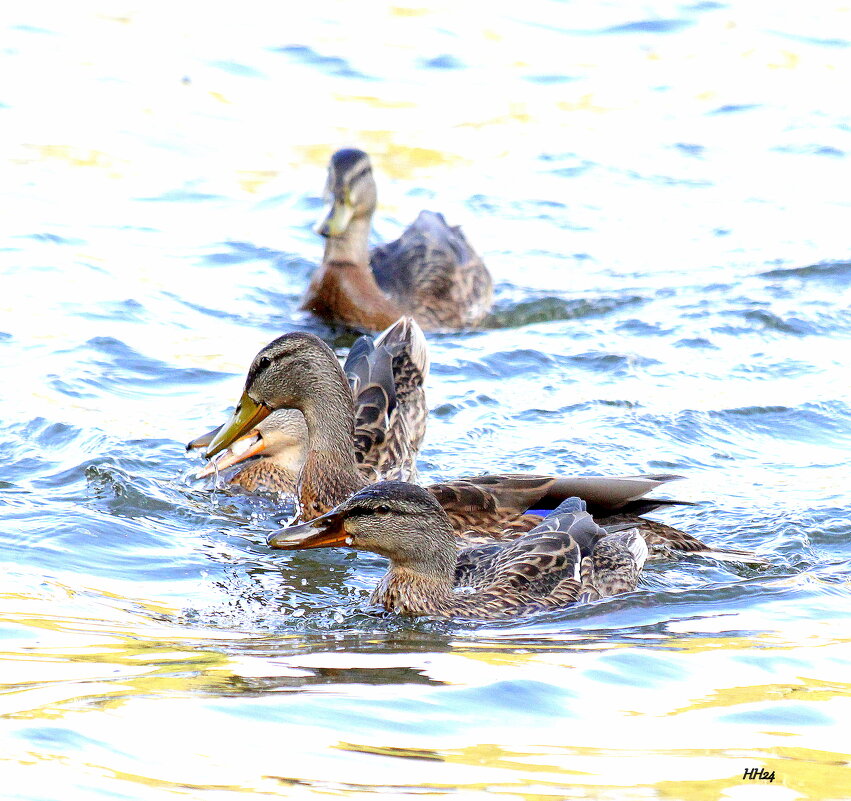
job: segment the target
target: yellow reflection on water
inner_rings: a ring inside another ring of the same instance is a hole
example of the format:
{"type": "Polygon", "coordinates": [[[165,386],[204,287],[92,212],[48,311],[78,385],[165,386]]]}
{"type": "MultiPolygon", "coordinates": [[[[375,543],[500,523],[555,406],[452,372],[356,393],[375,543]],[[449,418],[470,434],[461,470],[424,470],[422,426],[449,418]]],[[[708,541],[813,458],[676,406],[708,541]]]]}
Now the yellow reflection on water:
{"type": "Polygon", "coordinates": [[[427,15],[432,12],[428,8],[414,7],[410,7],[390,6],[389,11],[391,15],[402,17],[422,17],[427,15]]]}
{"type": "MultiPolygon", "coordinates": [[[[541,751],[514,751],[490,743],[442,751],[381,746],[369,746],[340,742],[336,747],[346,751],[409,760],[424,760],[529,774],[522,784],[508,781],[506,776],[495,776],[487,783],[462,783],[457,789],[470,790],[485,786],[493,793],[517,793],[525,798],[552,797],[551,793],[559,789],[573,797],[589,793],[603,793],[608,797],[645,797],[649,794],[662,798],[707,801],[734,796],[747,788],[789,788],[795,795],[769,794],[768,798],[842,799],[851,797],[851,773],[847,756],[838,753],[800,748],[768,748],[753,752],[741,751],[682,749],[661,751],[656,749],[618,751],[613,749],[580,747],[546,748],[541,751]],[[663,772],[665,763],[684,778],[674,780],[644,781],[637,777],[643,770],[634,768],[638,759],[649,767],[651,773],[663,772]],[[731,761],[743,767],[735,773],[717,778],[699,778],[708,765],[729,766],[731,761]],[[773,781],[744,778],[745,769],[757,768],[775,776],[773,781]],[[535,787],[548,790],[545,797],[531,792],[535,787]],[[611,763],[610,770],[601,770],[601,763],[611,763]],[[621,783],[611,781],[616,774],[622,776],[621,783]],[[552,758],[545,762],[540,761],[545,752],[552,758]],[[558,776],[570,777],[569,783],[559,780],[558,776]],[[686,778],[692,770],[695,778],[686,778]]],[[[410,784],[406,789],[424,788],[441,789],[439,784],[410,784]]]]}
{"type": "Polygon", "coordinates": [[[342,103],[350,103],[363,104],[373,109],[406,109],[415,108],[417,104],[407,100],[392,100],[373,96],[339,95],[335,98],[342,103]]]}
{"type": "MultiPolygon", "coordinates": [[[[65,721],[73,730],[99,741],[121,731],[121,749],[152,767],[142,771],[136,761],[80,761],[69,751],[60,756],[67,772],[87,772],[92,766],[107,785],[142,784],[165,789],[181,785],[195,792],[262,792],[284,795],[295,786],[320,794],[428,792],[436,794],[464,792],[528,798],[579,797],[703,799],[733,797],[747,787],[741,773],[752,766],[777,773],[774,785],[803,798],[843,797],[850,790],[847,757],[820,744],[836,739],[844,717],[836,703],[849,700],[849,686],[837,676],[791,679],[800,666],[779,660],[774,683],[728,686],[732,680],[761,674],[765,667],[745,664],[740,677],[720,671],[721,659],[754,653],[734,637],[728,650],[717,637],[714,650],[661,650],[658,657],[675,668],[665,681],[620,685],[601,680],[602,671],[613,669],[612,657],[644,653],[628,643],[612,648],[531,649],[519,654],[511,643],[486,650],[459,642],[448,653],[356,652],[348,645],[337,651],[281,651],[301,638],[242,638],[226,631],[217,643],[202,629],[158,623],[145,613],[110,610],[109,619],[49,615],[43,612],[4,619],[44,633],[37,647],[0,654],[6,688],[0,699],[7,722],[65,721]],[[523,718],[523,708],[503,707],[500,721],[474,700],[444,701],[442,687],[483,691],[516,682],[569,690],[569,695],[554,697],[551,718],[523,718]],[[803,704],[832,699],[835,723],[812,727],[790,724],[790,731],[763,731],[723,719],[730,710],[791,699],[803,704]],[[429,684],[351,682],[348,676],[391,675],[387,667],[408,667],[433,681],[429,684]],[[325,721],[307,713],[296,728],[275,721],[293,703],[313,710],[318,699],[341,712],[325,721]],[[399,722],[398,734],[389,736],[386,700],[401,699],[414,706],[390,717],[399,722]],[[143,722],[150,719],[171,721],[154,741],[143,722]],[[288,756],[282,761],[276,737],[285,736],[288,756]],[[192,748],[175,748],[177,740],[191,735],[192,748]],[[321,675],[326,678],[316,686],[302,681],[321,675]],[[680,748],[684,740],[701,741],[698,747],[680,748]],[[298,690],[275,697],[273,689],[298,690]]],[[[45,758],[42,753],[13,749],[10,753],[20,766],[45,758]]],[[[97,599],[65,594],[67,602],[85,605],[97,599]]],[[[795,658],[806,663],[811,657],[800,648],[795,658]]],[[[770,660],[780,648],[763,653],[770,660]]]]}
{"type": "Polygon", "coordinates": [[[273,170],[239,170],[238,175],[239,186],[243,191],[252,194],[257,194],[280,176],[279,171],[273,170]]]}
{"type": "MultiPolygon", "coordinates": [[[[391,130],[361,130],[357,139],[358,147],[367,151],[373,164],[381,173],[400,180],[414,180],[417,170],[438,167],[448,167],[464,163],[466,160],[457,155],[435,149],[405,145],[396,141],[397,135],[391,130]]],[[[319,166],[326,167],[331,157],[337,148],[331,144],[302,146],[298,149],[306,162],[319,166]]],[[[317,187],[315,194],[319,194],[321,187],[317,187]]]]}
{"type": "Polygon", "coordinates": [[[770,701],[785,700],[828,701],[840,697],[851,698],[851,684],[821,681],[811,678],[801,677],[799,684],[770,684],[723,688],[713,692],[707,697],[682,708],[672,710],[669,714],[676,715],[707,708],[717,708],[770,701]]]}
{"type": "Polygon", "coordinates": [[[35,152],[37,159],[48,160],[53,159],[66,162],[72,166],[93,167],[109,167],[113,166],[113,160],[104,153],[96,150],[90,150],[64,145],[28,145],[29,149],[35,152]]]}

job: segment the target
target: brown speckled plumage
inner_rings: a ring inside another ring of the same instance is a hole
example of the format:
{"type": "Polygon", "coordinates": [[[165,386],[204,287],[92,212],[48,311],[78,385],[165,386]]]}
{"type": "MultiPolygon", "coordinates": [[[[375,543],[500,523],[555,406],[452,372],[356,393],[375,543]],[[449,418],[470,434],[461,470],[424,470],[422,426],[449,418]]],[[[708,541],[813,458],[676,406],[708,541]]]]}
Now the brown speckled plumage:
{"type": "Polygon", "coordinates": [[[346,469],[342,469],[337,456],[334,452],[318,449],[310,449],[304,466],[298,479],[297,520],[309,520],[324,514],[336,505],[335,499],[349,497],[363,487],[366,483],[362,474],[353,463],[346,469]]]}
{"type": "Polygon", "coordinates": [[[648,547],[650,560],[681,555],[689,555],[713,558],[722,561],[728,561],[759,565],[769,564],[768,560],[752,552],[743,549],[719,548],[708,545],[694,536],[666,524],[630,514],[614,514],[599,518],[601,524],[612,532],[626,528],[637,528],[648,547]]]}
{"type": "Polygon", "coordinates": [[[634,590],[647,551],[642,540],[635,531],[629,543],[627,532],[611,535],[597,525],[576,497],[567,502],[532,531],[512,541],[457,550],[451,523],[435,497],[422,488],[402,482],[382,482],[360,491],[323,518],[286,529],[268,538],[272,547],[286,549],[347,546],[377,553],[390,559],[390,568],[371,595],[371,601],[397,613],[441,617],[488,619],[522,615],[569,606],[581,598],[615,594],[634,590]],[[586,565],[587,582],[582,581],[581,566],[586,565]]]}
{"type": "Polygon", "coordinates": [[[637,583],[641,569],[648,555],[647,546],[638,529],[634,528],[625,531],[607,534],[598,540],[591,554],[583,558],[581,568],[581,598],[588,601],[619,594],[634,589],[637,583]]]}
{"type": "Polygon", "coordinates": [[[374,340],[366,335],[353,344],[344,367],[355,402],[354,435],[356,459],[361,470],[371,482],[379,478],[414,481],[417,474],[416,457],[426,429],[428,414],[424,385],[430,368],[427,344],[420,328],[411,317],[407,316],[397,321],[374,340]]]}
{"type": "Polygon", "coordinates": [[[370,223],[376,205],[376,188],[369,158],[362,150],[346,149],[333,154],[329,166],[326,193],[332,205],[328,217],[318,229],[326,238],[323,261],[313,276],[302,306],[322,317],[369,330],[381,330],[404,314],[410,314],[425,330],[445,330],[476,326],[486,316],[492,303],[492,280],[489,273],[458,227],[450,227],[439,213],[423,211],[398,240],[376,248],[370,255],[368,247],[370,223]]]}
{"type": "Polygon", "coordinates": [[[247,465],[234,476],[230,478],[228,483],[241,487],[247,491],[252,492],[263,491],[290,495],[294,494],[297,482],[298,474],[267,459],[261,459],[247,465]]]}

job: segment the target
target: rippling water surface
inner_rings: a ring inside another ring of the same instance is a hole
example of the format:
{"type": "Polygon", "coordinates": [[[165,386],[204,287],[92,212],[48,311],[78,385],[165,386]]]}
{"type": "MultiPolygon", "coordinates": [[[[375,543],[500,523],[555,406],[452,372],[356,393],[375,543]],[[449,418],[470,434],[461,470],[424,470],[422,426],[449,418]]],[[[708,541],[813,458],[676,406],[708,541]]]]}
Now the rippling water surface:
{"type": "Polygon", "coordinates": [[[14,799],[195,798],[441,795],[522,798],[851,798],[847,721],[851,715],[850,517],[851,163],[851,11],[843,4],[544,2],[417,6],[334,2],[296,9],[292,5],[93,2],[22,4],[1,12],[0,177],[6,235],[0,243],[0,412],[4,449],[0,473],[1,794],[14,799]],[[195,464],[181,444],[224,418],[255,350],[287,329],[313,330],[344,352],[352,337],[308,318],[296,307],[322,245],[313,233],[328,155],[345,144],[370,150],[380,180],[376,240],[391,239],[424,207],[442,210],[479,248],[497,281],[497,305],[485,331],[431,336],[430,423],[420,471],[427,480],[495,469],[597,473],[677,472],[676,496],[701,503],[665,513],[665,519],[714,544],[752,548],[772,561],[765,569],[693,560],[653,563],[637,593],[557,614],[485,626],[408,620],[375,612],[366,600],[384,565],[377,556],[338,552],[272,553],[263,545],[278,508],[271,500],[216,492],[186,478],[195,464]],[[774,782],[741,779],[749,767],[775,772],[774,782]]]}

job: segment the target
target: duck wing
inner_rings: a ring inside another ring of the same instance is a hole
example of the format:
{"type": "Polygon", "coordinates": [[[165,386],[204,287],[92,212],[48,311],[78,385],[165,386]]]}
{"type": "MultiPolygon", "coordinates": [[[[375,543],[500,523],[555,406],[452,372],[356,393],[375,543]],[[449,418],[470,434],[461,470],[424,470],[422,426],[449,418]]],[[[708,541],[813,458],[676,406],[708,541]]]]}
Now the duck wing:
{"type": "Polygon", "coordinates": [[[551,510],[566,499],[575,496],[586,502],[588,512],[595,517],[604,517],[617,511],[647,510],[663,504],[675,504],[688,502],[644,500],[643,496],[657,487],[681,477],[669,475],[648,475],[609,477],[558,477],[523,474],[496,474],[459,479],[435,484],[428,487],[449,516],[457,533],[466,539],[493,539],[528,531],[540,523],[543,517],[535,512],[551,510]]]}
{"type": "Polygon", "coordinates": [[[415,473],[415,458],[425,434],[428,416],[428,409],[424,386],[430,370],[430,359],[427,342],[421,328],[411,316],[405,316],[383,333],[376,339],[376,349],[385,348],[392,357],[392,369],[397,399],[397,419],[390,420],[390,439],[398,441],[400,451],[407,447],[413,472],[410,481],[415,473]]]}
{"type": "Polygon", "coordinates": [[[454,583],[454,587],[468,587],[479,588],[488,581],[493,572],[494,560],[501,554],[505,547],[505,543],[491,543],[472,546],[459,550],[456,563],[454,583]]]}
{"type": "Polygon", "coordinates": [[[355,408],[354,433],[356,457],[364,472],[373,478],[413,480],[416,474],[416,457],[425,431],[428,413],[423,384],[429,368],[427,344],[420,328],[411,317],[403,317],[374,340],[368,336],[360,337],[351,348],[344,367],[352,391],[355,408]]]}
{"type": "Polygon", "coordinates": [[[525,535],[510,543],[501,546],[500,551],[489,560],[486,572],[478,576],[476,582],[467,584],[475,589],[473,593],[457,596],[450,614],[454,617],[492,618],[512,614],[522,614],[569,604],[577,600],[580,592],[580,577],[581,553],[579,546],[567,532],[548,529],[525,535]],[[559,588],[559,598],[557,603],[547,597],[559,588]]]}
{"type": "Polygon", "coordinates": [[[397,240],[376,248],[371,252],[370,263],[376,282],[382,290],[401,306],[409,310],[423,326],[429,329],[443,329],[473,326],[480,322],[491,308],[493,291],[492,280],[488,271],[459,228],[449,226],[441,214],[422,210],[417,218],[397,240]]]}
{"type": "MultiPolygon", "coordinates": [[[[523,560],[531,552],[537,553],[549,543],[560,541],[568,545],[573,542],[579,549],[579,557],[590,555],[597,539],[607,534],[585,510],[585,503],[578,498],[572,497],[523,536],[507,543],[493,543],[473,546],[459,550],[456,564],[455,585],[482,588],[493,582],[503,571],[507,565],[512,565],[519,555],[523,560]]],[[[552,588],[563,576],[555,575],[544,559],[539,566],[548,568],[540,574],[547,573],[546,586],[552,588]]],[[[554,573],[563,572],[563,566],[556,564],[554,573]]]]}

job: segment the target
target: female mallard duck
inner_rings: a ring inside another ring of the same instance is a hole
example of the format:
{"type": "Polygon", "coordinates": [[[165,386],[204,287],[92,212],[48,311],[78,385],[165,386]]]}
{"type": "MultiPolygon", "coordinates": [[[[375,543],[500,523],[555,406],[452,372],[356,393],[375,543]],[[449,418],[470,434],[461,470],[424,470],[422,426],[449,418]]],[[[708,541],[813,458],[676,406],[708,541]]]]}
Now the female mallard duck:
{"type": "MultiPolygon", "coordinates": [[[[365,335],[354,343],[343,366],[354,402],[354,447],[358,470],[371,482],[381,479],[415,480],[417,454],[425,432],[428,412],[424,388],[430,365],[426,340],[417,323],[411,317],[403,317],[375,339],[365,335]]],[[[307,453],[308,430],[302,413],[295,409],[281,409],[267,416],[195,475],[200,478],[253,459],[228,481],[252,492],[263,490],[284,494],[293,494],[307,453]]],[[[188,449],[207,447],[218,431],[214,431],[189,443],[188,449]]]]}
{"type": "MultiPolygon", "coordinates": [[[[208,459],[224,449],[277,409],[297,409],[303,414],[307,428],[307,453],[297,481],[298,520],[308,521],[327,512],[370,483],[358,469],[354,445],[354,416],[352,395],[335,354],[316,336],[298,331],[279,337],[259,352],[249,368],[244,391],[230,421],[218,431],[207,452],[208,459]]],[[[617,513],[620,522],[631,520],[648,525],[636,516],[663,506],[681,504],[686,502],[645,498],[646,493],[677,476],[661,475],[618,477],[557,477],[522,475],[485,475],[434,484],[427,488],[447,514],[457,535],[468,541],[487,541],[528,531],[541,522],[541,516],[528,511],[554,508],[567,497],[578,496],[588,503],[590,512],[605,523],[605,517],[617,513]]],[[[657,523],[648,535],[653,545],[715,556],[720,553],[691,536],[657,523]]]]}
{"type": "Polygon", "coordinates": [[[313,521],[284,529],[268,538],[269,546],[280,549],[299,549],[346,546],[379,554],[390,559],[390,568],[371,596],[371,602],[403,614],[458,618],[499,618],[567,607],[581,600],[590,600],[634,590],[648,551],[637,529],[611,534],[596,524],[577,497],[569,499],[531,531],[513,541],[458,550],[450,519],[432,494],[419,486],[401,482],[382,482],[363,489],[329,513],[313,521]],[[461,586],[473,591],[456,592],[461,586]]]}
{"type": "Polygon", "coordinates": [[[317,230],[326,240],[322,263],[313,276],[302,306],[324,318],[369,330],[380,330],[404,314],[413,315],[424,329],[434,330],[465,328],[478,325],[489,311],[492,301],[492,280],[486,268],[458,228],[448,226],[441,214],[423,211],[396,241],[369,251],[368,242],[371,219],[376,207],[376,187],[368,154],[356,149],[344,149],[333,154],[329,166],[326,192],[332,208],[317,230]]]}
{"type": "MultiPolygon", "coordinates": [[[[303,415],[296,410],[282,409],[271,414],[228,448],[221,452],[203,468],[195,473],[195,478],[202,478],[218,473],[238,464],[244,464],[240,470],[227,479],[227,483],[241,487],[249,492],[269,492],[293,496],[296,488],[298,475],[304,462],[306,450],[307,430],[303,415]]],[[[218,431],[214,430],[209,434],[192,441],[186,449],[194,449],[207,446],[218,431]]]]}

